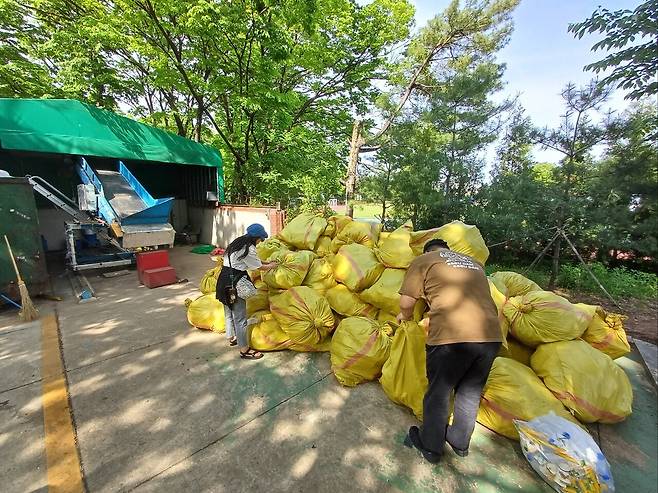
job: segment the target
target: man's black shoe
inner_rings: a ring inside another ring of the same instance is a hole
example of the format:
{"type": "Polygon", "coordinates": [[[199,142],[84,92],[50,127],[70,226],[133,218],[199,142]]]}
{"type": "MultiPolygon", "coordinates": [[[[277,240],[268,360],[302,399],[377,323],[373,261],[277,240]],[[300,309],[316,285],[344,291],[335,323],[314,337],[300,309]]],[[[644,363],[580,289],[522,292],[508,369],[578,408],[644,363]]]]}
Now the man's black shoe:
{"type": "Polygon", "coordinates": [[[448,443],[453,450],[458,456],[463,457],[467,457],[469,453],[468,447],[467,449],[458,449],[448,442],[448,443]]]}
{"type": "Polygon", "coordinates": [[[420,451],[424,458],[429,462],[433,464],[440,462],[442,455],[425,449],[423,446],[420,438],[419,429],[417,426],[411,426],[409,430],[408,434],[404,441],[404,445],[410,448],[415,448],[420,451]]]}

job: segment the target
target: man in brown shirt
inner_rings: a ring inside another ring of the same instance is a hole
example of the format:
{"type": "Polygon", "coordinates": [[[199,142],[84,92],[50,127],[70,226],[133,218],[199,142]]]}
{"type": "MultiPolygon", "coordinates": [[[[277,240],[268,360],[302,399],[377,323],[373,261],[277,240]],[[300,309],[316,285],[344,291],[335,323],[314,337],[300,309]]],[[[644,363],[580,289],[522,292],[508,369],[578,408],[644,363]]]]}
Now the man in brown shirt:
{"type": "Polygon", "coordinates": [[[414,305],[418,299],[424,299],[429,307],[429,323],[426,342],[426,370],[429,384],[423,402],[423,427],[411,426],[404,445],[416,447],[429,462],[436,463],[441,459],[445,442],[460,456],[466,456],[473,431],[481,394],[493,362],[499,350],[502,338],[496,307],[491,297],[488,282],[483,268],[471,257],[451,251],[445,241],[434,239],[425,244],[424,253],[413,261],[407,272],[401,290],[399,321],[411,319],[414,305]],[[448,426],[450,394],[455,391],[453,424],[448,426]]]}

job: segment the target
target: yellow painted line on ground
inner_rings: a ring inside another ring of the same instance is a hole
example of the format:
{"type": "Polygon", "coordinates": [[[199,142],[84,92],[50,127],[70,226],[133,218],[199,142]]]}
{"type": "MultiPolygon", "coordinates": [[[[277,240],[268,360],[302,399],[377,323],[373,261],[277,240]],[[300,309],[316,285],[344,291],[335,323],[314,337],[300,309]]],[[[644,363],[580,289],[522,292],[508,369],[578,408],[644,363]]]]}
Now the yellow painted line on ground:
{"type": "Polygon", "coordinates": [[[52,314],[43,317],[41,321],[42,329],[42,392],[47,470],[47,480],[49,493],[81,493],[85,491],[82,477],[81,464],[75,440],[75,434],[70,409],[62,355],[60,350],[58,324],[56,315],[52,314]]]}

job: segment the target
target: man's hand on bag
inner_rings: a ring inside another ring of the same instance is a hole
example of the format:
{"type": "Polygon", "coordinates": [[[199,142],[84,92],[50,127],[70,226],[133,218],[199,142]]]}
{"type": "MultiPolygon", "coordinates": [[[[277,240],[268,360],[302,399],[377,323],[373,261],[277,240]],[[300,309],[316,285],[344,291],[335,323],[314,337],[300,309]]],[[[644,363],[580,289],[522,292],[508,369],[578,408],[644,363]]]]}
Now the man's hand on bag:
{"type": "Polygon", "coordinates": [[[420,326],[424,329],[426,336],[429,334],[429,318],[427,317],[425,318],[423,318],[419,323],[420,326]]]}

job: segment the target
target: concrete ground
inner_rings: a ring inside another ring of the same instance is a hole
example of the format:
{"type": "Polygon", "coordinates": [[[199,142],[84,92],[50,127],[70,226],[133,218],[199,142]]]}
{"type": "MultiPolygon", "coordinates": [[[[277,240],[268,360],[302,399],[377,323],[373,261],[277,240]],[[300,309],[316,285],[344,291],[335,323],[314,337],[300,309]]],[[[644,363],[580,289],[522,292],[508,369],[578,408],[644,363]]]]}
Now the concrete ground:
{"type": "MultiPolygon", "coordinates": [[[[71,409],[85,488],[90,492],[166,491],[215,492],[267,491],[332,492],[341,491],[552,492],[525,462],[517,443],[477,426],[469,457],[461,460],[448,450],[444,462],[433,467],[401,444],[408,427],[416,422],[410,413],[389,401],[376,381],[350,389],[339,386],[331,373],[328,354],[283,352],[267,354],[261,361],[242,361],[221,335],[192,329],[186,321],[184,298],[198,296],[197,283],[211,264],[207,257],[188,253],[189,248],[175,248],[171,255],[172,265],[191,282],[150,290],[138,284],[135,274],[110,279],[89,277],[100,300],[79,305],[69,296],[61,303],[41,303],[42,315],[56,309],[71,409]]],[[[43,403],[49,398],[42,383],[50,377],[42,372],[41,323],[16,325],[14,312],[0,314],[0,475],[3,492],[45,492],[53,476],[47,469],[57,465],[57,446],[50,445],[46,456],[43,403]]],[[[634,414],[623,424],[591,428],[611,464],[618,492],[655,492],[658,481],[656,389],[636,353],[619,361],[633,382],[635,395],[634,414]]],[[[65,284],[58,294],[68,294],[65,284]]]]}

